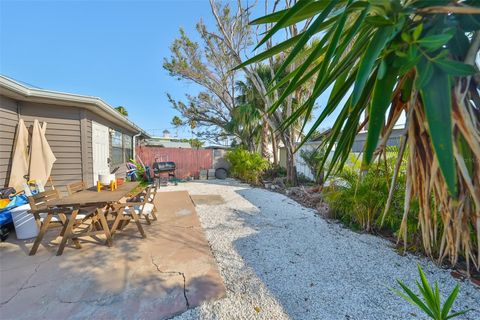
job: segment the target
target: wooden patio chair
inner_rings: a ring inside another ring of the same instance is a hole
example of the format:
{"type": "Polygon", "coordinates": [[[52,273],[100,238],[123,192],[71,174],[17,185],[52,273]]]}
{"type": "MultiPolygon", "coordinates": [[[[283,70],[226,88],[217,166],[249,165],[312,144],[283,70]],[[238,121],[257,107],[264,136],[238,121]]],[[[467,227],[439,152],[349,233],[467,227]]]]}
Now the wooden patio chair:
{"type": "Polygon", "coordinates": [[[113,209],[111,213],[115,216],[115,219],[111,231],[112,238],[117,229],[122,229],[126,224],[132,220],[134,221],[143,238],[147,238],[139,218],[144,218],[148,224],[151,224],[151,219],[157,220],[155,213],[156,210],[153,202],[156,188],[150,185],[143,193],[143,191],[136,196],[124,203],[112,204],[113,209]]]}
{"type": "Polygon", "coordinates": [[[135,202],[142,203],[134,207],[136,211],[140,218],[145,218],[147,224],[151,225],[151,220],[156,221],[157,219],[156,214],[157,210],[154,201],[155,196],[157,192],[157,188],[155,185],[151,185],[141,192],[134,197],[128,200],[127,202],[135,202]]]}
{"type": "Polygon", "coordinates": [[[68,185],[67,186],[67,190],[69,195],[71,195],[75,193],[86,189],[86,185],[84,181],[78,181],[80,182],[75,182],[68,185]]]}
{"type": "MultiPolygon", "coordinates": [[[[56,200],[60,198],[59,190],[55,189],[41,192],[32,196],[28,197],[29,204],[30,206],[36,222],[39,229],[41,229],[44,220],[48,212],[44,212],[40,209],[48,204],[49,201],[56,200]]],[[[53,216],[50,223],[51,228],[62,227],[67,220],[65,214],[60,212],[53,216]]]]}
{"type": "MultiPolygon", "coordinates": [[[[87,188],[85,182],[83,181],[80,181],[69,184],[66,186],[68,194],[71,195],[84,190],[87,188]]],[[[89,232],[91,230],[100,228],[100,221],[99,221],[97,216],[92,217],[92,222],[89,228],[89,232]]],[[[86,211],[91,212],[93,212],[98,208],[94,207],[85,207],[83,208],[82,208],[81,212],[77,217],[80,215],[80,219],[82,219],[82,213],[86,211]]]]}
{"type": "MultiPolygon", "coordinates": [[[[58,189],[53,189],[36,194],[27,198],[33,215],[40,231],[29,254],[34,256],[46,231],[59,227],[62,227],[62,232],[58,235],[63,236],[66,226],[67,219],[66,214],[74,209],[64,208],[46,209],[47,203],[61,198],[58,189]],[[49,217],[48,227],[44,229],[44,224],[46,221],[49,212],[55,213],[49,217]]],[[[93,215],[96,208],[92,207],[93,208],[82,208],[75,218],[75,227],[82,223],[93,215]]],[[[78,239],[74,238],[72,240],[76,248],[81,248],[78,239]]]]}

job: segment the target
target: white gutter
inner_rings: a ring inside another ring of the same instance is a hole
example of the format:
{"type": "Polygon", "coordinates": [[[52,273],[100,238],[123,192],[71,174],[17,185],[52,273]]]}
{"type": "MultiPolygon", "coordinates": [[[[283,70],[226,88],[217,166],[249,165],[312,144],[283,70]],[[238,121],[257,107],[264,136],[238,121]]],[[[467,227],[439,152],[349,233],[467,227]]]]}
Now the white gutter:
{"type": "Polygon", "coordinates": [[[142,135],[142,133],[140,132],[136,134],[132,137],[133,141],[132,140],[133,146],[133,158],[136,162],[137,161],[136,156],[136,138],[142,135]]]}

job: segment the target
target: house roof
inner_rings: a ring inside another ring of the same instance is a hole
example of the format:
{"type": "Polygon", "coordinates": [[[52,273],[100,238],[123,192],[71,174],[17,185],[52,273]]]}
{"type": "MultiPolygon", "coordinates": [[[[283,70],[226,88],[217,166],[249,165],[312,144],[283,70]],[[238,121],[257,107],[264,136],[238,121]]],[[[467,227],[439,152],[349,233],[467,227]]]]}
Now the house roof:
{"type": "Polygon", "coordinates": [[[100,98],[96,97],[53,91],[37,88],[22,82],[14,80],[6,76],[0,75],[0,94],[4,95],[13,99],[24,101],[29,101],[43,103],[49,103],[57,105],[78,107],[86,109],[122,127],[141,134],[146,137],[151,137],[148,133],[120,113],[100,98]]]}

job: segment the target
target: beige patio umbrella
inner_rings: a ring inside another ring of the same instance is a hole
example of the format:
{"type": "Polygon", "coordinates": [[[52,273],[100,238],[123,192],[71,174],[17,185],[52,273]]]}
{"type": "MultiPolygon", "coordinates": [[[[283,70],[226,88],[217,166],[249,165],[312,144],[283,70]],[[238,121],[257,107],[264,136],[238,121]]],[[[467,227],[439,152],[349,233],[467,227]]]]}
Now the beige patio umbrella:
{"type": "Polygon", "coordinates": [[[51,149],[45,136],[46,126],[45,122],[42,129],[38,120],[34,120],[31,143],[30,146],[30,161],[29,176],[30,180],[34,180],[38,183],[45,185],[51,173],[51,170],[56,159],[51,149]]]}
{"type": "Polygon", "coordinates": [[[18,191],[25,189],[23,184],[26,182],[24,175],[28,175],[29,161],[28,145],[29,135],[28,130],[25,125],[23,119],[20,119],[18,125],[15,138],[15,143],[13,152],[12,163],[9,182],[8,186],[14,188],[18,191]]]}

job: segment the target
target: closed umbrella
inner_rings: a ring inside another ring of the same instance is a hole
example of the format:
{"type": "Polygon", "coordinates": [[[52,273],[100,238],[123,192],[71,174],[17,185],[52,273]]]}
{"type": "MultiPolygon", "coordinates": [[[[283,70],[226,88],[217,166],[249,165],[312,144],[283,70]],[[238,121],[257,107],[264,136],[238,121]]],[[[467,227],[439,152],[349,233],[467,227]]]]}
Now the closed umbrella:
{"type": "Polygon", "coordinates": [[[9,182],[8,186],[14,188],[19,191],[24,189],[24,183],[26,182],[24,176],[28,174],[29,163],[28,144],[29,134],[24,122],[23,119],[20,119],[18,125],[16,133],[14,149],[13,152],[12,163],[9,182]]]}
{"type": "Polygon", "coordinates": [[[46,126],[45,122],[42,129],[38,120],[34,120],[32,136],[30,147],[30,165],[29,176],[30,180],[34,180],[38,183],[45,184],[50,176],[53,164],[57,160],[51,149],[45,136],[46,126]]]}

